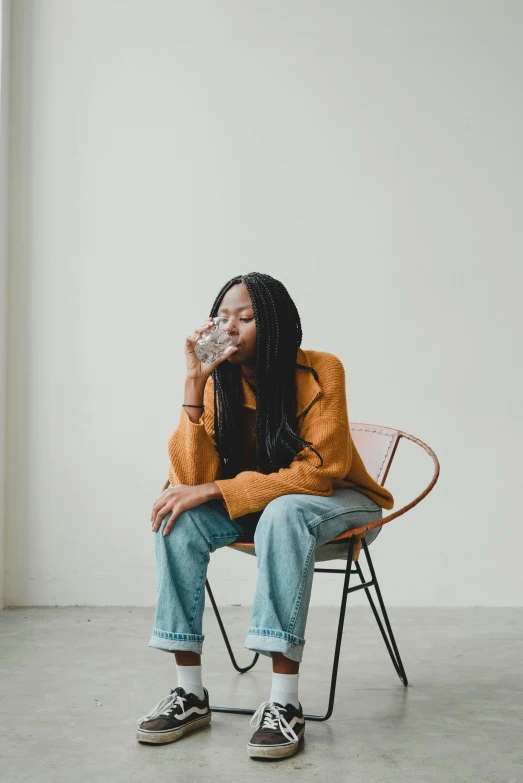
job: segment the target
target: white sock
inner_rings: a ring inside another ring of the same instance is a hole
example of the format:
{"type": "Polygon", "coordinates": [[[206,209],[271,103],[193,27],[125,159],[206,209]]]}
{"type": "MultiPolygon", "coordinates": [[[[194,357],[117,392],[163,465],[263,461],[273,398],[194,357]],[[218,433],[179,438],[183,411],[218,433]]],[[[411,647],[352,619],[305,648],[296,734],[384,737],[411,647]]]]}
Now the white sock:
{"type": "Polygon", "coordinates": [[[202,682],[202,665],[192,665],[194,666],[180,665],[176,664],[178,682],[178,686],[183,687],[186,692],[194,693],[198,698],[203,699],[205,694],[204,694],[202,682]]]}
{"type": "Polygon", "coordinates": [[[299,673],[293,674],[283,674],[272,672],[272,686],[269,701],[278,703],[284,706],[288,703],[292,704],[297,708],[299,707],[298,690],[298,683],[299,673]]]}

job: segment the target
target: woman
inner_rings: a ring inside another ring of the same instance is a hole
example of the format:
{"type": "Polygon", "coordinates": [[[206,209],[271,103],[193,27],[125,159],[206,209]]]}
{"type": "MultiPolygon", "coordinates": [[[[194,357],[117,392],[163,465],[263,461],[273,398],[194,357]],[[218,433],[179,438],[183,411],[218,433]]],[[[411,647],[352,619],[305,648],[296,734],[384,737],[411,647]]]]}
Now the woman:
{"type": "MultiPolygon", "coordinates": [[[[305,642],[304,635],[314,570],[314,550],[346,530],[371,523],[382,516],[382,508],[393,508],[393,496],[369,476],[351,439],[347,411],[344,368],[340,360],[330,353],[301,349],[302,329],[296,306],[282,283],[266,274],[252,273],[233,278],[222,288],[212,308],[211,317],[186,340],[187,377],[179,424],[167,443],[170,462],[169,479],[154,505],[151,520],[155,538],[158,599],[154,628],[148,646],[175,653],[178,684],[149,714],[138,720],[137,740],[149,743],[169,743],[210,722],[209,695],[202,683],[202,619],[205,601],[205,582],[210,553],[241,538],[253,536],[259,572],[245,647],[272,658],[272,686],[268,700],[262,703],[250,722],[257,728],[246,748],[251,757],[278,758],[295,754],[303,737],[305,724],[298,696],[298,673],[305,642]],[[239,334],[238,345],[212,365],[199,362],[193,347],[216,315],[227,317],[226,329],[239,334]]],[[[368,544],[380,533],[381,527],[367,533],[368,544]]]]}

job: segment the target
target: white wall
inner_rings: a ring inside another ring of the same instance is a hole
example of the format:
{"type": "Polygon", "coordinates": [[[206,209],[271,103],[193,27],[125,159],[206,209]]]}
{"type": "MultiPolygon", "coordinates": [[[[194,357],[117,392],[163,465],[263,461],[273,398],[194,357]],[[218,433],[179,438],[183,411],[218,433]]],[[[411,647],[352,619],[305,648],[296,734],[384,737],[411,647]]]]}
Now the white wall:
{"type": "MultiPolygon", "coordinates": [[[[6,605],[154,605],[156,598],[150,507],[167,475],[167,439],[178,422],[183,389],[185,335],[205,318],[221,285],[234,275],[256,270],[281,278],[296,301],[304,327],[303,347],[334,352],[345,362],[350,419],[402,428],[431,444],[441,460],[442,475],[433,493],[413,511],[390,524],[372,549],[388,605],[521,605],[523,598],[520,554],[523,538],[519,507],[521,467],[521,271],[523,6],[519,2],[380,0],[304,3],[300,0],[201,0],[191,3],[168,0],[18,0],[13,4],[11,105],[9,391],[6,605]]],[[[255,559],[223,549],[212,556],[209,576],[219,603],[250,603],[256,578],[255,559]]],[[[402,444],[388,482],[399,504],[411,499],[431,478],[430,460],[402,444]]],[[[336,604],[341,584],[336,576],[317,575],[312,604],[336,604]]]]}
{"type": "Polygon", "coordinates": [[[6,434],[7,412],[6,396],[7,386],[7,307],[8,297],[7,293],[8,281],[8,174],[9,170],[8,159],[9,147],[8,143],[9,121],[9,90],[10,76],[9,72],[10,56],[10,0],[0,0],[0,609],[5,606],[6,520],[5,515],[6,483],[6,434]]]}

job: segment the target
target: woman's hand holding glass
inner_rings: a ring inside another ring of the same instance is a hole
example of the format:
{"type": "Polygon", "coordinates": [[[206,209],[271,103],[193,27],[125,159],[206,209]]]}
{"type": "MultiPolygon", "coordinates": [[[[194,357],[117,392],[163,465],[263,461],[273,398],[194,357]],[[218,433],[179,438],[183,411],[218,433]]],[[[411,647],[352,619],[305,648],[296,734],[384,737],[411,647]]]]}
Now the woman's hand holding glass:
{"type": "Polygon", "coordinates": [[[185,344],[185,348],[187,372],[187,377],[192,379],[206,381],[217,366],[228,358],[233,353],[237,350],[237,346],[232,346],[216,361],[211,363],[207,363],[200,360],[195,352],[195,348],[196,344],[203,334],[215,328],[216,324],[214,318],[208,318],[204,324],[196,328],[192,336],[187,336],[185,344]]]}

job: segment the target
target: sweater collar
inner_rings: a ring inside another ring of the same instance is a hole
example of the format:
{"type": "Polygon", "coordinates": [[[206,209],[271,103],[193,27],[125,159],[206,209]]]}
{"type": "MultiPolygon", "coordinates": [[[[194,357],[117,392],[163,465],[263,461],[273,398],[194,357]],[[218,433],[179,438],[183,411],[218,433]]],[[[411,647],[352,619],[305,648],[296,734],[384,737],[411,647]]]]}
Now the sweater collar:
{"type": "MultiPolygon", "coordinates": [[[[296,415],[298,417],[305,413],[317,400],[321,392],[321,388],[311,372],[297,368],[296,369],[297,410],[296,415]]],[[[242,374],[243,400],[242,405],[253,410],[256,410],[256,399],[255,394],[242,374]]],[[[308,354],[300,346],[297,351],[297,355],[296,359],[297,363],[308,367],[312,367],[308,354]]]]}

